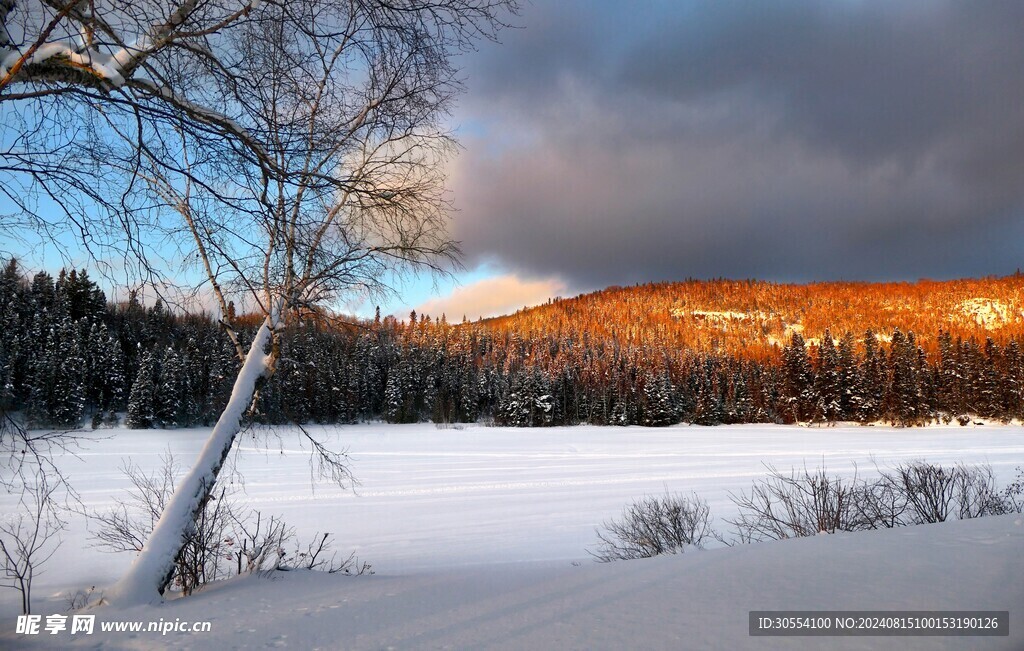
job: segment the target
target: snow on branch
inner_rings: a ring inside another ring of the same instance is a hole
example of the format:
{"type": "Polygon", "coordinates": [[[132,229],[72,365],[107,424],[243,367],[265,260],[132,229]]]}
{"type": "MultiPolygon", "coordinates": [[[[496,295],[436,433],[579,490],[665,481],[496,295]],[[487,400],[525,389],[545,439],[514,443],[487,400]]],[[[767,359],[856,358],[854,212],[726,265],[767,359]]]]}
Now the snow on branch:
{"type": "Polygon", "coordinates": [[[194,21],[201,3],[195,0],[181,2],[167,17],[150,18],[140,11],[122,10],[107,16],[94,14],[90,3],[72,1],[67,4],[45,1],[28,8],[20,7],[16,0],[0,0],[0,90],[13,83],[61,82],[73,85],[99,85],[105,88],[122,87],[127,79],[135,78],[148,59],[179,41],[194,40],[223,30],[245,18],[260,4],[260,0],[251,0],[191,29],[181,29],[194,21]],[[47,15],[47,7],[56,13],[37,26],[22,25],[24,45],[18,46],[12,34],[12,19],[20,9],[23,24],[47,15]],[[134,37],[123,31],[136,31],[134,37]]]}

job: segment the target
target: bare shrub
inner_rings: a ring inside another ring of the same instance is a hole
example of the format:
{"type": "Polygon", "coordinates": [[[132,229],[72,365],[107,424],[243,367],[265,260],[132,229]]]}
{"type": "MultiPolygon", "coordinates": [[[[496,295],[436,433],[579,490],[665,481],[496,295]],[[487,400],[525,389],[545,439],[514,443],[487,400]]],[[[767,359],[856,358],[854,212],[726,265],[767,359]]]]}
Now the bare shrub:
{"type": "Polygon", "coordinates": [[[599,541],[596,550],[588,552],[600,562],[646,558],[662,554],[682,553],[686,547],[703,548],[706,540],[719,538],[711,526],[710,509],[706,501],[694,495],[690,497],[666,493],[665,495],[648,497],[634,503],[625,509],[620,519],[603,523],[604,531],[597,530],[599,541]]]}
{"type": "MultiPolygon", "coordinates": [[[[235,575],[258,574],[301,568],[348,574],[372,573],[368,563],[358,563],[353,555],[339,562],[335,554],[326,557],[332,544],[327,533],[303,549],[295,539],[295,530],[276,516],[267,517],[258,510],[241,509],[232,503],[230,495],[223,488],[218,495],[211,497],[197,519],[194,529],[176,559],[171,585],[185,595],[204,585],[235,575]]],[[[133,464],[123,464],[123,470],[132,484],[127,500],[108,512],[91,514],[98,527],[93,536],[99,547],[116,552],[139,552],[174,491],[174,481],[178,468],[170,454],[165,454],[160,469],[149,475],[133,464]]]]}
{"type": "Polygon", "coordinates": [[[228,561],[235,561],[237,574],[262,572],[278,569],[286,556],[285,545],[294,537],[295,531],[275,515],[265,519],[261,511],[254,511],[244,519],[234,518],[234,535],[227,538],[225,543],[235,548],[224,555],[228,561]]]}
{"type": "Polygon", "coordinates": [[[880,529],[900,527],[906,525],[905,516],[908,506],[905,494],[889,481],[878,480],[873,482],[864,482],[855,488],[853,505],[860,528],[867,529],[880,529]]]}
{"type": "Polygon", "coordinates": [[[1024,512],[1024,469],[1017,467],[1017,476],[1016,480],[1007,486],[1002,493],[1002,511],[1005,513],[1020,513],[1024,512]]]}
{"type": "Polygon", "coordinates": [[[955,512],[955,499],[957,491],[957,471],[952,468],[946,468],[921,461],[915,461],[900,465],[891,471],[883,472],[881,480],[903,495],[907,502],[908,508],[909,524],[943,522],[955,512]]]}
{"type": "MultiPolygon", "coordinates": [[[[93,513],[90,518],[99,525],[92,535],[100,548],[115,552],[139,552],[153,528],[159,520],[174,489],[179,468],[171,454],[161,455],[162,466],[151,474],[145,474],[142,469],[131,463],[122,463],[122,471],[129,479],[131,487],[127,492],[128,499],[106,513],[93,513]]],[[[222,490],[219,496],[212,496],[197,518],[195,527],[176,559],[173,585],[185,595],[191,594],[196,588],[215,580],[224,573],[222,559],[226,559],[230,547],[228,527],[237,517],[222,490]]]]}
{"type": "MultiPolygon", "coordinates": [[[[34,580],[41,572],[41,567],[53,555],[60,543],[60,534],[66,526],[58,514],[55,495],[63,480],[51,483],[46,473],[38,469],[32,474],[22,473],[17,480],[22,481],[19,510],[0,523],[0,561],[3,573],[0,577],[0,587],[12,588],[19,593],[22,613],[30,614],[32,605],[32,589],[34,580]]],[[[10,487],[16,483],[11,480],[10,487]]]]}
{"type": "Polygon", "coordinates": [[[371,565],[366,562],[359,561],[353,553],[343,560],[338,561],[336,552],[331,552],[333,542],[329,533],[325,533],[321,535],[318,531],[313,542],[308,544],[304,551],[297,548],[292,561],[294,566],[284,565],[279,568],[283,570],[292,569],[301,569],[325,571],[332,574],[337,573],[348,575],[353,575],[373,574],[371,565]],[[326,555],[330,552],[330,556],[326,555]]]}
{"type": "Polygon", "coordinates": [[[94,596],[96,590],[96,586],[92,586],[88,589],[79,589],[65,594],[66,612],[72,612],[80,610],[97,601],[94,596]]]}
{"type": "Polygon", "coordinates": [[[898,493],[906,503],[907,507],[903,518],[905,524],[916,524],[942,522],[952,518],[968,519],[1003,513],[1012,508],[1012,501],[1007,503],[1007,492],[998,490],[990,465],[970,465],[958,464],[949,468],[919,460],[900,465],[891,470],[882,472],[879,484],[889,490],[898,493]]]}
{"type": "Polygon", "coordinates": [[[729,496],[739,509],[737,518],[728,522],[735,527],[741,542],[787,539],[841,531],[852,531],[865,528],[861,520],[863,510],[856,507],[857,500],[864,497],[855,474],[851,480],[829,475],[823,467],[810,472],[805,466],[802,472],[792,471],[787,475],[768,465],[769,476],[756,482],[749,493],[729,496]]]}
{"type": "Polygon", "coordinates": [[[1003,495],[997,487],[991,466],[987,464],[972,466],[958,464],[955,469],[955,483],[956,501],[959,519],[975,518],[1005,513],[1003,495]]]}

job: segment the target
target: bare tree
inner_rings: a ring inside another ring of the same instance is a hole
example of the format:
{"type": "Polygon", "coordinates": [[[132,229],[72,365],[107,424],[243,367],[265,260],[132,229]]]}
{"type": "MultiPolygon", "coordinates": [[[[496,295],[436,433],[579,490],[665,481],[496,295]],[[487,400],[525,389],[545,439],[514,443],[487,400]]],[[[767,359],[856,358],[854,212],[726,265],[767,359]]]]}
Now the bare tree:
{"type": "Polygon", "coordinates": [[[705,500],[695,495],[690,497],[673,494],[661,496],[651,496],[638,501],[627,507],[619,519],[605,522],[602,530],[597,530],[599,542],[596,549],[588,552],[599,562],[645,558],[663,554],[681,553],[688,547],[701,549],[708,540],[718,538],[711,525],[710,508],[705,500]]]}
{"type": "MultiPolygon", "coordinates": [[[[457,254],[445,231],[442,163],[452,144],[438,122],[459,86],[448,59],[450,51],[494,30],[499,1],[388,4],[383,2],[197,3],[19,3],[0,3],[2,61],[0,102],[16,119],[4,122],[11,145],[3,154],[4,191],[40,228],[58,230],[62,224],[39,221],[38,209],[26,201],[37,195],[56,203],[87,244],[124,237],[141,266],[150,268],[141,249],[143,228],[185,235],[227,316],[224,288],[248,294],[265,319],[246,353],[234,328],[224,323],[244,363],[232,399],[195,467],[155,528],[152,539],[114,595],[161,594],[173,575],[174,565],[212,493],[214,482],[259,382],[274,374],[280,334],[290,317],[315,311],[340,292],[380,289],[397,262],[437,269],[457,254]],[[105,211],[118,230],[97,232],[99,222],[86,217],[97,209],[105,211]]],[[[347,478],[342,459],[313,441],[326,470],[341,483],[347,478]]]]}
{"type": "MultiPolygon", "coordinates": [[[[87,245],[118,244],[126,259],[151,276],[158,272],[144,243],[161,235],[161,246],[177,245],[180,259],[199,268],[217,298],[242,366],[230,400],[191,472],[183,478],[130,572],[107,595],[124,601],[157,600],[170,581],[177,556],[211,495],[215,481],[259,385],[274,374],[282,331],[297,318],[330,318],[329,307],[347,296],[386,291],[395,275],[423,270],[443,272],[459,255],[448,235],[444,167],[455,145],[443,122],[461,84],[451,57],[482,37],[492,37],[516,0],[358,0],[115,2],[0,0],[0,108],[13,116],[0,141],[15,143],[0,154],[0,188],[43,231],[71,224],[87,245]],[[248,346],[228,318],[228,295],[241,296],[264,320],[248,346]],[[64,213],[58,224],[40,220],[39,201],[57,203],[64,213]]],[[[349,481],[343,458],[310,439],[331,479],[349,481]]]]}
{"type": "Polygon", "coordinates": [[[134,181],[103,161],[111,152],[105,145],[104,123],[112,120],[141,135],[142,129],[176,121],[196,137],[215,143],[227,137],[239,142],[249,141],[243,126],[232,120],[228,105],[212,91],[214,78],[231,74],[221,62],[230,61],[232,37],[259,3],[227,0],[134,1],[54,0],[0,0],[0,186],[0,190],[16,211],[0,216],[0,230],[17,238],[23,228],[34,228],[53,241],[70,230],[88,248],[129,242],[133,253],[138,253],[137,212],[148,207],[132,204],[128,195],[134,181]]]}
{"type": "MultiPolygon", "coordinates": [[[[295,318],[329,317],[324,308],[342,296],[387,290],[389,275],[422,269],[439,272],[455,261],[458,251],[447,235],[448,200],[444,192],[444,163],[454,145],[442,121],[460,85],[449,59],[453,51],[495,28],[498,2],[387,3],[322,2],[272,5],[249,17],[236,34],[240,58],[230,81],[219,90],[231,99],[261,153],[272,165],[252,165],[251,157],[223,147],[211,149],[184,129],[153,135],[146,143],[159,142],[124,170],[142,178],[151,204],[161,202],[176,219],[168,232],[184,234],[226,315],[227,291],[243,294],[264,319],[247,352],[231,324],[225,323],[243,364],[230,401],[192,473],[186,476],[131,571],[111,594],[153,597],[167,585],[171,570],[168,560],[200,513],[258,386],[274,373],[283,329],[295,318]],[[179,165],[172,170],[165,162],[177,147],[179,165]]],[[[343,484],[349,479],[342,457],[332,456],[318,441],[310,439],[332,479],[343,484]]],[[[129,143],[131,134],[108,125],[129,143]]]]}
{"type": "Polygon", "coordinates": [[[22,613],[31,613],[33,580],[41,573],[41,568],[56,550],[60,542],[60,534],[66,526],[57,511],[58,493],[61,487],[60,481],[52,481],[48,475],[35,465],[35,471],[29,475],[21,475],[29,481],[22,487],[19,510],[0,523],[0,563],[2,563],[3,575],[0,579],[0,586],[14,589],[20,594],[22,613]]]}
{"type": "Polygon", "coordinates": [[[0,552],[3,571],[0,586],[16,589],[21,595],[23,612],[28,613],[31,607],[32,582],[60,544],[60,534],[66,527],[65,512],[78,504],[78,496],[54,461],[56,454],[73,454],[80,437],[74,431],[32,432],[10,414],[0,409],[0,488],[9,494],[18,496],[17,509],[0,524],[0,552]]]}

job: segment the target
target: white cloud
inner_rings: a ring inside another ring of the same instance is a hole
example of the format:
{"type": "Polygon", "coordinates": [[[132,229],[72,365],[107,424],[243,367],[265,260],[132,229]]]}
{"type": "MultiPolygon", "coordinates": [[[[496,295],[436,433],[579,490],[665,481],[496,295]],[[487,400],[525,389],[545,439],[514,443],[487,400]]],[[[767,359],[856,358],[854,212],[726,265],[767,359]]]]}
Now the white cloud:
{"type": "Polygon", "coordinates": [[[514,274],[507,274],[483,279],[473,283],[455,288],[450,294],[430,299],[422,303],[415,308],[419,314],[427,314],[435,318],[445,314],[450,322],[459,322],[463,315],[472,320],[510,313],[525,306],[534,306],[545,302],[555,296],[565,295],[567,288],[564,282],[556,278],[529,280],[523,279],[514,274]]]}

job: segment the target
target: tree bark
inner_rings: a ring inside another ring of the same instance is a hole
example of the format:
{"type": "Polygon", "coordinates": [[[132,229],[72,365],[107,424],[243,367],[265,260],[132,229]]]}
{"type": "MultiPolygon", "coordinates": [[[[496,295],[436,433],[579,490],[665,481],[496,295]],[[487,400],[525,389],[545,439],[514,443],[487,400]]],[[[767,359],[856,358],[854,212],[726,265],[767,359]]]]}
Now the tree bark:
{"type": "Polygon", "coordinates": [[[269,376],[273,368],[272,352],[266,352],[278,320],[276,312],[267,317],[257,333],[236,379],[230,399],[192,469],[179,485],[140,553],[126,574],[104,597],[105,602],[126,605],[158,602],[172,579],[177,556],[194,528],[196,519],[210,498],[219,473],[241,427],[241,419],[253,399],[259,379],[269,376]]]}

